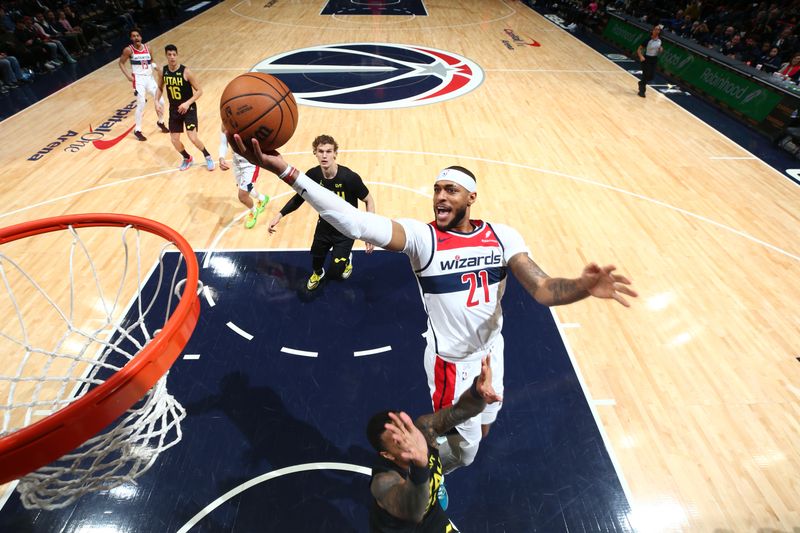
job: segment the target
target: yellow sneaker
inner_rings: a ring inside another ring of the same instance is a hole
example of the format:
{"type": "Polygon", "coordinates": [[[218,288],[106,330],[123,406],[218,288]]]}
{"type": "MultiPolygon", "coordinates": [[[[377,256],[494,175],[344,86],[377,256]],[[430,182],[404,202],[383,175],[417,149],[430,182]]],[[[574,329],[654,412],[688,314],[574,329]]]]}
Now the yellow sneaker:
{"type": "Polygon", "coordinates": [[[316,272],[312,272],[312,274],[309,279],[307,283],[307,288],[309,291],[314,290],[318,287],[321,281],[325,275],[325,270],[323,269],[322,273],[318,275],[316,272]]]}
{"type": "Polygon", "coordinates": [[[246,217],[244,222],[244,226],[246,229],[250,229],[254,227],[257,221],[258,212],[255,213],[251,211],[249,211],[246,217]]]}
{"type": "Polygon", "coordinates": [[[352,261],[352,257],[353,257],[352,253],[350,253],[348,258],[347,259],[348,263],[345,268],[341,276],[343,280],[344,279],[348,279],[351,275],[353,270],[352,261]]]}
{"type": "Polygon", "coordinates": [[[263,212],[267,204],[270,200],[270,196],[266,195],[263,201],[259,200],[257,203],[256,208],[257,214],[259,214],[263,212]]]}

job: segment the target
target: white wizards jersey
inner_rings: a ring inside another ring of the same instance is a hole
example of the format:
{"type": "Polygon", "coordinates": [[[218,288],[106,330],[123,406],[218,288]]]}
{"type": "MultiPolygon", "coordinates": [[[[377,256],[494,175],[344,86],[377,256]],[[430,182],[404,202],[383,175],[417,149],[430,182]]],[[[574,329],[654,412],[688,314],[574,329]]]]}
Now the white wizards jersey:
{"type": "Polygon", "coordinates": [[[142,45],[142,50],[136,50],[133,45],[129,45],[132,53],[130,60],[132,74],[135,76],[151,76],[152,72],[151,68],[152,60],[149,50],[146,45],[142,45]]]}
{"type": "Polygon", "coordinates": [[[503,319],[501,301],[506,285],[508,261],[516,254],[528,251],[522,238],[516,230],[504,225],[487,223],[479,220],[471,221],[475,230],[467,234],[452,231],[442,232],[432,223],[426,225],[412,220],[399,220],[405,230],[407,243],[404,251],[410,258],[415,271],[424,305],[429,318],[426,337],[436,353],[444,360],[454,362],[478,360],[485,357],[494,341],[501,333],[503,319]]]}

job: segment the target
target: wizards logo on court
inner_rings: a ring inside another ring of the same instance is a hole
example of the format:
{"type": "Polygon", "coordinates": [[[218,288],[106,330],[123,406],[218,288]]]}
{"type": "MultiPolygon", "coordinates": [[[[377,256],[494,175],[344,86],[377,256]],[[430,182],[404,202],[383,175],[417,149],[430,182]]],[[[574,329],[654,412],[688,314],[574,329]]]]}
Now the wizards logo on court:
{"type": "Polygon", "coordinates": [[[277,76],[291,89],[298,103],[311,106],[345,109],[386,109],[412,107],[440,102],[461,96],[477,88],[483,82],[483,71],[476,63],[459,55],[425,46],[381,43],[349,43],[347,44],[322,45],[286,52],[261,61],[252,70],[277,76]]]}

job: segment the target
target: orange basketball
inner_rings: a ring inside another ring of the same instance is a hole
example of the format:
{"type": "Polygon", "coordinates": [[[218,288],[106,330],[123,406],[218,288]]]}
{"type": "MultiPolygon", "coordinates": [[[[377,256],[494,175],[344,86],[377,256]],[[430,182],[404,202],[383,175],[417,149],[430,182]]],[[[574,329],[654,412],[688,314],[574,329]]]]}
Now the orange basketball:
{"type": "Polygon", "coordinates": [[[223,92],[220,103],[221,118],[227,132],[230,144],[234,151],[252,161],[253,154],[251,138],[257,139],[263,152],[277,149],[288,141],[296,129],[298,118],[297,106],[293,95],[286,85],[280,80],[270,75],[256,72],[250,72],[236,77],[228,84],[223,92]],[[232,136],[236,133],[240,135],[246,146],[246,152],[242,154],[232,136]]]}

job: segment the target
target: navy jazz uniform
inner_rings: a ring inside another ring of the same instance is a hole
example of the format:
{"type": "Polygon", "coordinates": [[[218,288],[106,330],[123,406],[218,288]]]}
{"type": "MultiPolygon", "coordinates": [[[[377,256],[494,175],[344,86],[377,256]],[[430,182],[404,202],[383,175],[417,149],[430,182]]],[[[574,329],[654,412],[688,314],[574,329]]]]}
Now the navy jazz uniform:
{"type": "MultiPolygon", "coordinates": [[[[333,264],[330,270],[333,278],[339,278],[349,262],[349,256],[355,241],[344,235],[319,216],[311,248],[312,257],[323,258],[327,255],[328,251],[332,249],[333,264]]],[[[307,171],[306,175],[327,189],[333,192],[355,207],[358,208],[358,200],[363,200],[369,195],[369,191],[358,174],[347,167],[338,164],[337,175],[327,180],[323,175],[322,169],[319,165],[307,171]]],[[[280,211],[284,217],[298,208],[306,201],[297,193],[286,204],[280,211]]]]}
{"type": "MultiPolygon", "coordinates": [[[[438,499],[438,492],[442,479],[442,466],[438,451],[434,448],[429,448],[428,467],[430,472],[429,485],[429,496],[424,516],[421,522],[417,524],[401,520],[393,516],[378,505],[377,501],[373,500],[370,510],[370,532],[375,533],[458,533],[457,529],[450,521],[441,506],[438,499]]],[[[401,468],[394,463],[378,455],[372,470],[372,476],[387,471],[395,471],[405,479],[409,477],[408,471],[401,468]]]]}
{"type": "Polygon", "coordinates": [[[185,65],[181,64],[174,72],[169,70],[169,65],[164,65],[162,75],[163,83],[163,92],[166,93],[169,104],[169,131],[172,133],[180,133],[184,131],[184,125],[188,131],[196,131],[198,127],[197,109],[196,103],[192,103],[185,114],[180,114],[177,109],[181,104],[189,100],[193,95],[193,89],[190,82],[184,77],[185,65]]]}

